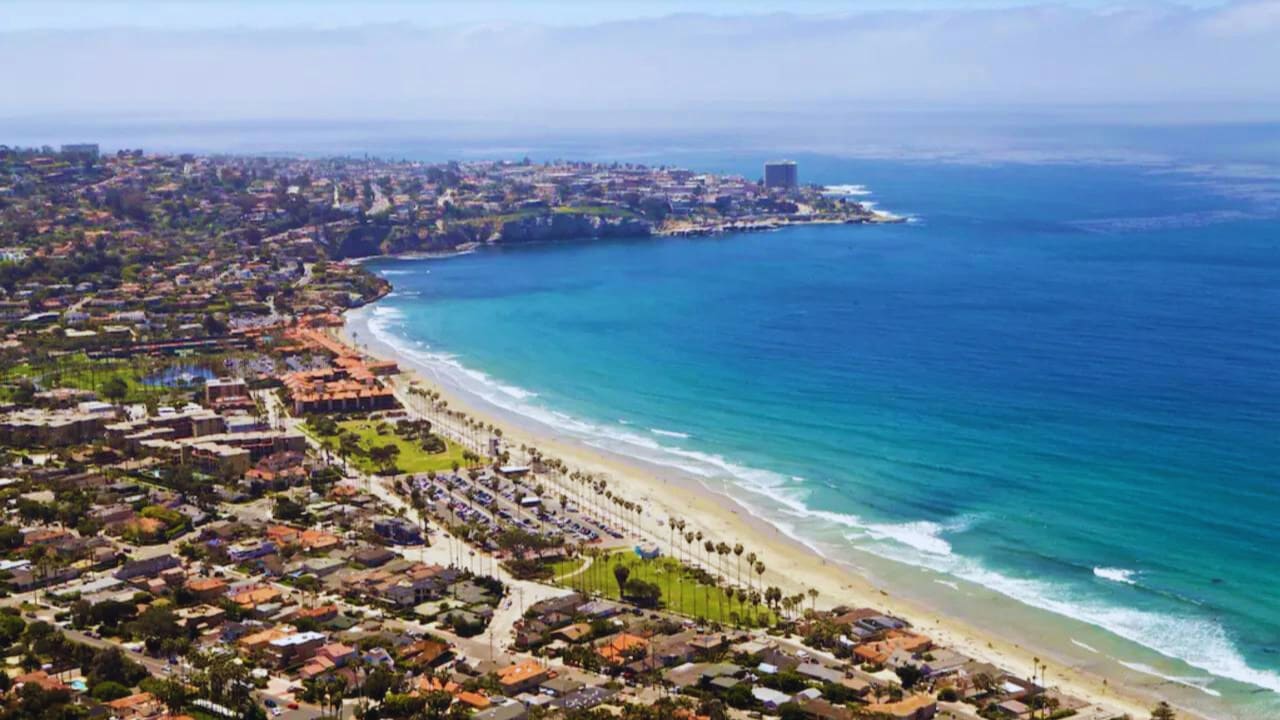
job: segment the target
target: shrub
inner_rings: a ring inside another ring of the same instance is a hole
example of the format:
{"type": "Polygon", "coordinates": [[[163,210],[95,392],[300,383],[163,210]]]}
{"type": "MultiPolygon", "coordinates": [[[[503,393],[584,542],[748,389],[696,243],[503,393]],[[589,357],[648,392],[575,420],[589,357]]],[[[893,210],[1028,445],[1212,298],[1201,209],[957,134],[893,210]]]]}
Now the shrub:
{"type": "Polygon", "coordinates": [[[107,702],[131,695],[130,689],[122,684],[114,681],[104,681],[95,685],[91,692],[91,696],[95,699],[101,702],[107,702]]]}

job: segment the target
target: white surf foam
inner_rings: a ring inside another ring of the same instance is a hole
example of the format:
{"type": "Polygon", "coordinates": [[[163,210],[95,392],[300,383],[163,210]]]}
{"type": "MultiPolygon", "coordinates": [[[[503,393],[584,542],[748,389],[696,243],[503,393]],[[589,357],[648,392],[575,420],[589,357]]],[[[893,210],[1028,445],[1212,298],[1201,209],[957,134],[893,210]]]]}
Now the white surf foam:
{"type": "MultiPolygon", "coordinates": [[[[404,313],[396,308],[375,305],[366,325],[377,340],[393,348],[397,352],[417,361],[426,368],[447,368],[449,373],[468,379],[474,388],[486,388],[518,401],[527,400],[537,397],[537,393],[516,386],[498,382],[485,373],[465,367],[453,355],[418,349],[425,346],[419,343],[417,348],[391,331],[392,325],[402,325],[405,317],[404,313]]],[[[492,399],[482,394],[485,399],[492,399]]]]}
{"type": "Polygon", "coordinates": [[[1075,645],[1090,652],[1095,654],[1099,654],[1099,651],[1091,646],[1074,638],[1070,638],[1070,642],[1075,645]]]}
{"type": "Polygon", "coordinates": [[[1213,619],[1145,610],[1112,604],[1103,599],[1083,593],[1077,587],[1036,579],[1016,578],[993,571],[970,559],[954,555],[942,556],[911,549],[899,550],[880,548],[871,545],[866,548],[895,560],[912,564],[922,564],[936,571],[960,577],[1010,597],[1024,604],[1095,626],[1170,658],[1217,676],[1280,692],[1280,674],[1251,667],[1238,649],[1224,626],[1213,619]]]}
{"type": "Polygon", "coordinates": [[[1161,654],[1217,676],[1280,692],[1280,674],[1250,667],[1220,623],[1209,619],[1155,612],[1114,605],[1096,597],[1083,595],[1073,586],[1005,575],[988,569],[975,560],[955,554],[945,535],[966,531],[975,520],[963,517],[947,523],[916,521],[896,524],[867,522],[855,515],[811,508],[804,502],[810,492],[801,479],[736,464],[720,455],[662,445],[649,434],[639,434],[620,425],[595,424],[531,403],[537,393],[499,382],[484,373],[464,367],[454,356],[418,349],[390,329],[404,314],[375,305],[366,325],[376,338],[419,364],[426,373],[451,386],[515,414],[535,421],[592,446],[683,471],[714,485],[736,487],[771,501],[763,505],[743,501],[744,507],[816,552],[823,553],[812,537],[823,526],[844,530],[844,536],[861,549],[888,559],[925,568],[973,582],[1025,604],[1101,628],[1161,654]]]}
{"type": "Polygon", "coordinates": [[[888,539],[923,552],[935,555],[948,556],[952,554],[952,547],[948,541],[942,538],[945,529],[937,523],[926,521],[919,521],[897,524],[872,524],[867,526],[868,535],[878,540],[888,539]]]}
{"type": "Polygon", "coordinates": [[[1101,567],[1094,567],[1092,571],[1095,576],[1102,579],[1123,584],[1136,585],[1136,571],[1121,568],[1101,567]]]}
{"type": "Polygon", "coordinates": [[[676,431],[666,430],[658,428],[649,428],[650,432],[656,435],[667,437],[682,439],[687,439],[691,436],[686,433],[676,431]]]}
{"type": "Polygon", "coordinates": [[[866,196],[872,193],[865,185],[857,184],[838,184],[836,185],[829,185],[824,187],[823,193],[832,196],[866,196]]]}

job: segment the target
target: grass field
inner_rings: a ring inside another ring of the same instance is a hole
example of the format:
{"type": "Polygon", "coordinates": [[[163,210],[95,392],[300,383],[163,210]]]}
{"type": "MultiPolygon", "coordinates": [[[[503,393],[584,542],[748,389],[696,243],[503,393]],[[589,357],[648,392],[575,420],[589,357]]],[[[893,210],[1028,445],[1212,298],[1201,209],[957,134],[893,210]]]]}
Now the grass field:
{"type": "Polygon", "coordinates": [[[124,382],[127,390],[123,401],[129,403],[145,402],[149,397],[159,397],[167,392],[167,388],[148,386],[141,381],[150,370],[123,361],[113,360],[94,360],[82,355],[69,355],[47,363],[36,364],[22,363],[5,369],[0,380],[6,387],[0,387],[0,397],[7,399],[11,396],[13,384],[25,380],[38,380],[40,385],[46,388],[77,388],[101,392],[110,378],[117,377],[124,382]]]}
{"type": "Polygon", "coordinates": [[[637,217],[636,213],[626,208],[608,205],[590,205],[586,206],[557,206],[552,211],[557,214],[578,214],[592,216],[629,218],[637,217]]]}
{"type": "MultiPolygon", "coordinates": [[[[397,471],[404,473],[419,473],[451,470],[454,463],[465,466],[462,446],[445,439],[446,451],[438,453],[428,453],[416,442],[404,439],[390,431],[381,434],[377,429],[381,422],[365,420],[348,420],[337,423],[340,428],[354,433],[360,438],[360,447],[366,452],[375,446],[396,445],[400,451],[396,461],[397,471]]],[[[366,455],[362,454],[352,458],[353,463],[364,472],[374,472],[379,469],[366,455]]],[[[322,437],[322,442],[333,451],[337,453],[338,441],[336,436],[322,437]]]]}
{"type": "MultiPolygon", "coordinates": [[[[557,206],[549,210],[551,214],[574,214],[590,216],[629,218],[639,217],[636,213],[626,208],[608,205],[587,205],[583,206],[557,206]]],[[[508,213],[497,215],[490,215],[473,218],[463,221],[468,224],[477,225],[507,223],[548,214],[548,208],[527,208],[508,213]]]]}
{"type": "Polygon", "coordinates": [[[584,565],[585,559],[581,557],[573,557],[553,563],[553,573],[551,577],[556,581],[566,585],[574,580],[571,578],[565,578],[564,576],[575,572],[584,565]]]}
{"type": "Polygon", "coordinates": [[[664,557],[650,560],[642,559],[631,550],[618,550],[594,559],[590,567],[580,574],[560,580],[561,576],[572,572],[582,565],[582,560],[576,558],[559,561],[553,565],[553,575],[561,585],[613,599],[620,599],[619,590],[613,568],[620,563],[630,570],[629,577],[656,584],[661,592],[662,608],[681,614],[727,625],[759,626],[772,624],[775,615],[763,604],[754,608],[748,603],[740,602],[737,598],[729,599],[723,588],[702,583],[693,575],[681,571],[681,564],[672,558],[664,557]]]}

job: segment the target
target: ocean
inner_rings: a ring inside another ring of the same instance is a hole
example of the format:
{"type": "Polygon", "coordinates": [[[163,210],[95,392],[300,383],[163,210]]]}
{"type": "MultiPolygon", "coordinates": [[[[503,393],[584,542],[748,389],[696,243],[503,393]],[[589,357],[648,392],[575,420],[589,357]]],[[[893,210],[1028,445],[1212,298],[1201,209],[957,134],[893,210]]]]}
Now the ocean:
{"type": "MultiPolygon", "coordinates": [[[[803,182],[862,185],[866,200],[912,221],[885,226],[809,226],[706,238],[569,243],[484,250],[448,259],[380,258],[367,265],[393,282],[394,294],[360,312],[379,338],[437,369],[456,388],[592,445],[694,473],[795,537],[904,593],[984,626],[1047,639],[1087,666],[1127,668],[1175,700],[1221,718],[1280,718],[1280,193],[1275,178],[1251,169],[1162,163],[974,162],[848,159],[798,156],[803,182]]],[[[704,153],[662,158],[702,170],[758,175],[761,155],[704,153]]]]}

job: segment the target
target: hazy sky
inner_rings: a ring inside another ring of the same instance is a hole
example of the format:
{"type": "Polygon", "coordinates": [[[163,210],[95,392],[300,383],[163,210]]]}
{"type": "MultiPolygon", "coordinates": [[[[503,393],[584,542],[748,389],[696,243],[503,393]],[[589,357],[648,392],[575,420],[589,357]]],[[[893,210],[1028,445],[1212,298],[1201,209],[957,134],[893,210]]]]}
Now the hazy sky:
{"type": "MultiPolygon", "coordinates": [[[[402,22],[431,25],[510,21],[576,25],[687,13],[734,15],[786,12],[809,14],[847,14],[860,11],[895,9],[964,9],[1014,7],[1038,4],[1033,0],[543,0],[329,0],[0,0],[7,15],[5,26],[9,29],[102,27],[123,25],[166,28],[223,27],[340,27],[377,22],[402,22]]],[[[1105,7],[1106,0],[1063,0],[1055,4],[1085,7],[1105,7]]],[[[1185,6],[1210,7],[1223,4],[1225,0],[1187,0],[1185,6]]]]}
{"type": "Polygon", "coordinates": [[[737,111],[830,113],[895,108],[1179,108],[1197,118],[1257,117],[1250,108],[1280,106],[1280,0],[1237,2],[1028,2],[769,0],[640,0],[609,2],[482,0],[430,3],[317,0],[169,2],[0,0],[0,67],[7,68],[0,117],[91,117],[131,115],[184,119],[309,118],[415,118],[488,122],[585,117],[606,124],[674,123],[737,111]]]}

